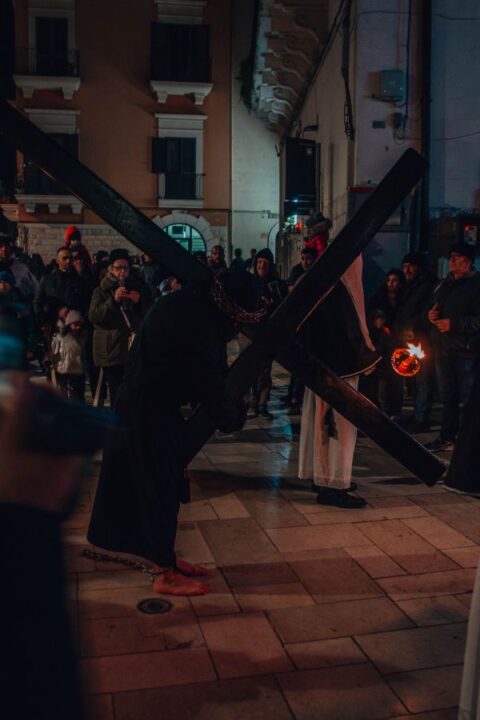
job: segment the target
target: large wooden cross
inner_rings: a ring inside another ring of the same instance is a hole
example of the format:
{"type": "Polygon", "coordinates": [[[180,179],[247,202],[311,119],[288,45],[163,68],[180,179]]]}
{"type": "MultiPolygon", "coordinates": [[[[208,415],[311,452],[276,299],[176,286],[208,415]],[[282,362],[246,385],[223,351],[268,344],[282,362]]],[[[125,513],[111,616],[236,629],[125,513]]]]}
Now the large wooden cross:
{"type": "MultiPolygon", "coordinates": [[[[330,404],[414,474],[429,485],[433,485],[445,470],[442,463],[379,410],[376,406],[350,387],[295,341],[295,335],[299,327],[340,279],[343,274],[422,176],[427,163],[411,148],[401,158],[321,257],[263,325],[251,344],[237,359],[228,372],[227,383],[233,395],[238,398],[244,394],[263,370],[275,358],[306,385],[330,404]]],[[[27,156],[33,159],[42,170],[65,186],[77,197],[123,236],[181,280],[190,282],[210,283],[210,270],[182,248],[156,225],[85,166],[64,150],[6,101],[0,99],[0,135],[27,156]]],[[[187,423],[189,441],[184,462],[193,458],[216,428],[201,407],[187,423]]]]}

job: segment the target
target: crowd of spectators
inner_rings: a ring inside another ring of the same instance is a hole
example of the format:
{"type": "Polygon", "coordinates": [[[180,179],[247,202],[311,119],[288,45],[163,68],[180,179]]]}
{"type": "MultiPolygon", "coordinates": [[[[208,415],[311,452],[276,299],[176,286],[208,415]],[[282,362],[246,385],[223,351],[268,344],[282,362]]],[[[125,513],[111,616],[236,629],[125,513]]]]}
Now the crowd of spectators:
{"type": "MultiPolygon", "coordinates": [[[[129,347],[148,308],[157,297],[178,290],[182,286],[147,255],[132,256],[125,250],[99,251],[92,257],[77,227],[71,226],[65,230],[64,244],[47,266],[40,256],[23,254],[8,236],[0,236],[0,314],[13,307],[22,329],[27,359],[36,370],[48,372],[63,394],[84,402],[87,382],[96,404],[103,404],[108,392],[112,406],[120,385],[129,347]]],[[[414,432],[430,431],[432,399],[436,392],[443,406],[439,437],[430,445],[433,450],[448,451],[452,449],[458,432],[461,406],[467,401],[477,368],[476,336],[480,333],[480,275],[473,267],[475,247],[462,241],[453,245],[449,254],[449,275],[439,281],[429,267],[427,255],[417,252],[407,253],[399,266],[388,271],[382,284],[367,302],[368,329],[375,348],[382,357],[374,372],[360,380],[360,389],[393,419],[414,432]],[[408,343],[421,346],[426,355],[416,378],[406,380],[394,372],[390,359],[394,349],[408,343]],[[413,403],[413,414],[405,413],[405,398],[409,396],[413,403]]],[[[286,281],[278,276],[273,255],[268,248],[250,250],[250,257],[245,260],[239,247],[235,249],[231,267],[252,273],[258,280],[264,303],[271,309],[285,297],[327,247],[331,222],[320,213],[314,213],[307,223],[308,234],[297,265],[292,268],[286,281]]],[[[273,418],[268,406],[271,384],[270,367],[259,378],[250,393],[250,415],[273,418]]],[[[223,246],[218,244],[211,248],[209,256],[202,252],[195,255],[216,274],[228,267],[223,246]]],[[[292,376],[286,396],[282,400],[292,414],[301,413],[304,386],[292,376]]]]}

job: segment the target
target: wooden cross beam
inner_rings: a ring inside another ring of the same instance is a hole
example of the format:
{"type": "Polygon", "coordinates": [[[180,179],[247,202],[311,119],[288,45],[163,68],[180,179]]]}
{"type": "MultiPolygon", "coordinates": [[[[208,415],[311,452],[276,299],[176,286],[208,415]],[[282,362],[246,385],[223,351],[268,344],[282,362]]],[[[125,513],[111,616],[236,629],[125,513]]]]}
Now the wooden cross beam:
{"type": "Polygon", "coordinates": [[[33,160],[48,175],[60,182],[107,223],[141,250],[150,256],[177,278],[184,281],[199,281],[209,284],[211,280],[210,270],[171,238],[160,228],[89,169],[66,151],[22,114],[4,100],[0,100],[0,135],[25,155],[33,160]]]}
{"type": "MultiPolygon", "coordinates": [[[[348,225],[340,232],[335,241],[289,296],[272,315],[262,328],[261,333],[230,369],[227,381],[234,395],[240,397],[252,385],[258,375],[276,355],[281,354],[284,361],[313,391],[326,399],[349,419],[355,416],[357,425],[420,478],[430,484],[444,472],[444,467],[436,458],[393,423],[358,393],[346,390],[346,384],[318,362],[314,371],[303,361],[297,369],[298,354],[291,352],[289,343],[300,325],[332,288],[344,272],[420,178],[425,168],[424,160],[412,150],[408,150],[382,182],[348,225]]],[[[0,101],[0,135],[31,158],[48,174],[65,185],[77,197],[125,237],[182,280],[210,282],[210,271],[182,248],[165,233],[87,168],[67,153],[25,117],[4,101],[0,101]]],[[[187,424],[190,440],[186,459],[191,459],[216,429],[201,408],[187,424]]]]}

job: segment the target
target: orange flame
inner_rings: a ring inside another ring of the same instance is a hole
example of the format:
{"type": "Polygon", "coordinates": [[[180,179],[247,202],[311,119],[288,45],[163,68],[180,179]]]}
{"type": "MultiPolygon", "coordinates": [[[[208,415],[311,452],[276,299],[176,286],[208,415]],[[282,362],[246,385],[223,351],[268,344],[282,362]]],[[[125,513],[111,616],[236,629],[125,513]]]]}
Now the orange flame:
{"type": "Polygon", "coordinates": [[[417,346],[407,342],[407,348],[398,348],[392,352],[391,363],[394,370],[397,374],[406,377],[410,377],[414,376],[420,371],[421,365],[421,360],[426,356],[420,344],[417,346]]]}

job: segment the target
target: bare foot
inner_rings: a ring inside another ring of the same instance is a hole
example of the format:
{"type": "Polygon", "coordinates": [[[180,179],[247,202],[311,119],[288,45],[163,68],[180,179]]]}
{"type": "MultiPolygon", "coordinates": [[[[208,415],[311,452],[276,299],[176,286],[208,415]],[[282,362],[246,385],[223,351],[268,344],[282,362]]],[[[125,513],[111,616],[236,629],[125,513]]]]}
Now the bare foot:
{"type": "Polygon", "coordinates": [[[210,585],[187,577],[186,577],[172,568],[164,573],[156,576],[153,582],[153,590],[158,593],[163,594],[181,596],[193,596],[204,595],[210,592],[210,585]]]}
{"type": "Polygon", "coordinates": [[[200,565],[195,565],[188,562],[187,561],[177,557],[176,560],[176,569],[182,574],[188,577],[208,576],[210,573],[208,569],[200,565]]]}

